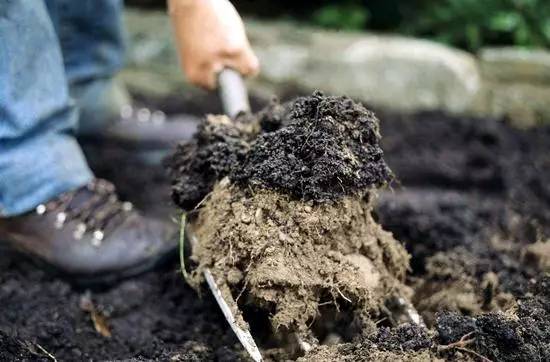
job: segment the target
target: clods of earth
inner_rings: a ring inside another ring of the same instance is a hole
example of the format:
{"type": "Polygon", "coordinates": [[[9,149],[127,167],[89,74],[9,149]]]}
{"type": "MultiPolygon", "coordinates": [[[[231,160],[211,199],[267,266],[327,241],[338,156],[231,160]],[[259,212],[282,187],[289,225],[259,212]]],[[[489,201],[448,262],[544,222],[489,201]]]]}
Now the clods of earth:
{"type": "Polygon", "coordinates": [[[200,241],[194,248],[187,283],[182,278],[178,261],[110,288],[83,290],[34,267],[31,263],[7,250],[0,251],[0,360],[129,360],[133,361],[248,360],[246,355],[201,280],[201,271],[209,267],[218,282],[227,284],[267,359],[311,361],[404,360],[539,361],[550,360],[550,144],[550,128],[515,130],[501,120],[454,117],[435,112],[406,115],[382,111],[374,113],[344,97],[329,97],[318,93],[283,104],[273,103],[254,115],[243,115],[234,121],[222,116],[207,116],[199,126],[197,134],[179,147],[168,163],[177,209],[169,209],[167,178],[162,168],[135,158],[134,150],[102,145],[100,153],[93,145],[87,150],[96,174],[112,179],[126,198],[162,217],[193,210],[193,229],[200,241]],[[315,347],[309,351],[291,347],[293,335],[315,347]],[[410,317],[410,310],[418,310],[426,326],[410,317]],[[147,207],[157,199],[166,207],[147,207]]]}

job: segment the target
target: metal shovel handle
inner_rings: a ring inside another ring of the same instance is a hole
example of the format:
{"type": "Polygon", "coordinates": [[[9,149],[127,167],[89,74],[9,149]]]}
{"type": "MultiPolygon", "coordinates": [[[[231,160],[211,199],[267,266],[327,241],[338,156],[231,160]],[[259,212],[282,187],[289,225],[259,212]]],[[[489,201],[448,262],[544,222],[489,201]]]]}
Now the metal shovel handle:
{"type": "Polygon", "coordinates": [[[242,76],[238,71],[228,68],[226,68],[218,74],[218,90],[225,114],[232,118],[239,114],[241,112],[250,112],[250,106],[247,89],[242,76]]]}

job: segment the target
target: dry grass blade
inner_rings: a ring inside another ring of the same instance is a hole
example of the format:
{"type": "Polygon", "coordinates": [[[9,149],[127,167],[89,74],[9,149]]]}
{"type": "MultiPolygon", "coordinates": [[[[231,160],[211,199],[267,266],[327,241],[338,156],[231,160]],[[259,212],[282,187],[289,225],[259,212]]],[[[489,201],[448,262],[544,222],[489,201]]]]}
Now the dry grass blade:
{"type": "Polygon", "coordinates": [[[490,359],[466,347],[475,341],[475,337],[472,337],[475,332],[471,332],[461,337],[458,341],[451,343],[447,345],[441,346],[438,347],[438,351],[441,352],[450,350],[455,349],[462,352],[468,353],[477,357],[484,362],[493,362],[490,359]]]}
{"type": "Polygon", "coordinates": [[[181,217],[180,224],[179,250],[179,254],[181,271],[183,276],[186,281],[188,280],[188,276],[185,265],[184,245],[185,241],[185,229],[186,225],[187,215],[186,213],[183,213],[181,217]]]}
{"type": "Polygon", "coordinates": [[[52,361],[57,362],[57,360],[55,356],[49,352],[43,347],[37,343],[33,344],[45,355],[52,360],[52,361]]]}
{"type": "Polygon", "coordinates": [[[95,329],[97,333],[104,337],[109,338],[112,336],[106,317],[100,312],[96,309],[91,299],[91,294],[88,292],[81,297],[80,304],[80,308],[85,311],[89,313],[95,329]]]}

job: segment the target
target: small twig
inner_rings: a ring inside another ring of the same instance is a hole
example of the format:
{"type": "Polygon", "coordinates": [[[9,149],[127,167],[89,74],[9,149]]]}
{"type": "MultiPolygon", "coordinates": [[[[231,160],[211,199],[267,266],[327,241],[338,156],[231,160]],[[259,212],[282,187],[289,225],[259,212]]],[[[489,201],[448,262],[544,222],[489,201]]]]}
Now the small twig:
{"type": "Polygon", "coordinates": [[[202,205],[205,202],[209,199],[213,192],[214,191],[210,191],[207,195],[203,197],[203,198],[193,209],[193,211],[195,211],[199,209],[202,205]]]}
{"type": "Polygon", "coordinates": [[[345,188],[344,188],[342,180],[338,177],[336,177],[339,182],[340,186],[342,189],[344,194],[346,193],[345,190],[345,188]]]}
{"type": "Polygon", "coordinates": [[[52,360],[52,361],[57,362],[57,360],[55,356],[49,352],[39,344],[38,343],[34,343],[37,348],[48,357],[52,360]]]}
{"type": "Polygon", "coordinates": [[[333,304],[333,301],[326,301],[324,302],[318,303],[318,306],[322,306],[326,305],[333,304]]]}
{"type": "Polygon", "coordinates": [[[475,338],[470,338],[474,333],[475,332],[470,332],[463,336],[458,341],[451,343],[447,345],[439,346],[438,350],[443,351],[458,347],[463,348],[467,346],[473,342],[475,338]]]}
{"type": "Polygon", "coordinates": [[[238,302],[241,297],[246,289],[246,288],[248,284],[248,280],[246,280],[236,299],[235,298],[235,302],[238,302]]]}
{"type": "Polygon", "coordinates": [[[352,304],[352,301],[343,294],[338,287],[335,287],[335,288],[341,297],[347,301],[352,304]]]}
{"type": "Polygon", "coordinates": [[[472,354],[480,359],[484,362],[493,362],[490,359],[466,347],[475,341],[475,338],[469,338],[476,332],[471,332],[461,337],[458,341],[451,343],[447,345],[439,346],[437,351],[441,352],[453,349],[455,349],[463,352],[472,354]]]}
{"type": "Polygon", "coordinates": [[[460,350],[460,351],[472,354],[477,357],[480,358],[481,361],[486,362],[493,362],[493,361],[486,357],[470,349],[461,347],[455,347],[455,349],[460,350]]]}
{"type": "Polygon", "coordinates": [[[378,325],[388,319],[387,317],[384,317],[380,319],[376,321],[375,320],[375,325],[378,325]]]}

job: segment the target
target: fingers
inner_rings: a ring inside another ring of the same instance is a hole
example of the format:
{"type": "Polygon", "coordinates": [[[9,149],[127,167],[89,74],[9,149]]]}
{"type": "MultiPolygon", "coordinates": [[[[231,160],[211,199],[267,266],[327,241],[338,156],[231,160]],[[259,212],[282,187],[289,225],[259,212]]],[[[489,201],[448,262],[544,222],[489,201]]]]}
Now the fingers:
{"type": "Polygon", "coordinates": [[[231,56],[225,57],[223,61],[225,67],[231,68],[236,70],[244,76],[253,76],[258,74],[260,66],[257,58],[254,53],[250,50],[251,51],[243,51],[231,56]]]}
{"type": "Polygon", "coordinates": [[[224,66],[222,62],[216,62],[209,61],[198,64],[196,62],[184,67],[184,72],[186,75],[189,82],[193,84],[206,89],[211,90],[215,89],[217,85],[217,74],[223,70],[224,66]]]}
{"type": "Polygon", "coordinates": [[[251,49],[250,51],[241,51],[230,54],[226,51],[224,55],[213,56],[201,63],[191,62],[185,66],[183,70],[187,76],[188,81],[193,84],[209,90],[214,90],[217,86],[217,75],[225,68],[230,68],[236,70],[244,76],[254,76],[258,74],[259,70],[259,61],[251,49]]]}

